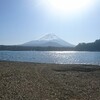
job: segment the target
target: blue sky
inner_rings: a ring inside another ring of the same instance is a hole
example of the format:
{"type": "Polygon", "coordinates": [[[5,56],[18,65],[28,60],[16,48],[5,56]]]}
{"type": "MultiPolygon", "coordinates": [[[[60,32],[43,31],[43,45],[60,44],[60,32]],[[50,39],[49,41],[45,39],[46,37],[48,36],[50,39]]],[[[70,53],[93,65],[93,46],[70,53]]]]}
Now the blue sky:
{"type": "Polygon", "coordinates": [[[6,45],[22,44],[22,43],[36,39],[44,35],[45,34],[53,32],[54,33],[58,36],[70,43],[75,44],[75,45],[81,42],[91,42],[97,40],[95,39],[100,39],[100,1],[98,0],[90,0],[94,2],[91,6],[89,4],[88,6],[81,9],[79,10],[81,11],[74,11],[75,8],[70,10],[71,14],[67,11],[60,10],[61,8],[57,9],[54,7],[47,4],[46,0],[0,0],[0,45],[6,45]]]}

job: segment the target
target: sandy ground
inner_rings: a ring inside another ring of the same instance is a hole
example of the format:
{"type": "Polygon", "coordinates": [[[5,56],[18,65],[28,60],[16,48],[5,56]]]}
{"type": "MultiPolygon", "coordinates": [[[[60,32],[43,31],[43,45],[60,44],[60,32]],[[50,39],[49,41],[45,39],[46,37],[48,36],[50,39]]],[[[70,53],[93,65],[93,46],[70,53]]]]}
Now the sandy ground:
{"type": "Polygon", "coordinates": [[[30,63],[12,62],[2,62],[1,60],[0,65],[0,100],[100,100],[100,66],[84,65],[66,65],[48,64],[42,64],[30,63]]]}

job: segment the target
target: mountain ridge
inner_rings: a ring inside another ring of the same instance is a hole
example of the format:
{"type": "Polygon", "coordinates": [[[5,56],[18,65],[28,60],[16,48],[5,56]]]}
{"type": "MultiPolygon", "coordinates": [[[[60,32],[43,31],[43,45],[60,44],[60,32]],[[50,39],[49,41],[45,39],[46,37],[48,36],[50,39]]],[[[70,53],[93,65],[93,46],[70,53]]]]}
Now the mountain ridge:
{"type": "Polygon", "coordinates": [[[0,51],[6,50],[11,51],[97,51],[95,52],[100,51],[100,39],[97,40],[93,41],[95,42],[85,43],[80,43],[74,47],[51,47],[53,46],[45,47],[34,46],[30,46],[16,45],[0,45],[0,51]]]}
{"type": "Polygon", "coordinates": [[[79,43],[75,48],[75,50],[82,51],[100,51],[100,39],[95,40],[94,42],[86,43],[79,43]]]}
{"type": "Polygon", "coordinates": [[[30,41],[23,44],[21,45],[26,46],[34,46],[47,47],[51,46],[54,47],[74,47],[74,45],[67,42],[60,38],[54,34],[49,33],[49,34],[46,35],[36,40],[30,41]]]}

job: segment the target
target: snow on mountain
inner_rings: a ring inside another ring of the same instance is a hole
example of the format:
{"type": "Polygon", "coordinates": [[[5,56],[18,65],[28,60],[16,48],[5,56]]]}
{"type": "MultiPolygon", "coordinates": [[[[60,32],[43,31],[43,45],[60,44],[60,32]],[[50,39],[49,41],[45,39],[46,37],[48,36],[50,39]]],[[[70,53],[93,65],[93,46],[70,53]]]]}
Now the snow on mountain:
{"type": "Polygon", "coordinates": [[[46,47],[50,46],[55,47],[71,47],[75,46],[61,39],[57,36],[55,34],[49,33],[51,34],[48,34],[44,36],[37,40],[35,40],[22,44],[24,46],[35,46],[46,47]]]}
{"type": "Polygon", "coordinates": [[[50,33],[51,34],[48,34],[39,39],[40,40],[51,41],[49,40],[61,39],[54,34],[50,33]]]}

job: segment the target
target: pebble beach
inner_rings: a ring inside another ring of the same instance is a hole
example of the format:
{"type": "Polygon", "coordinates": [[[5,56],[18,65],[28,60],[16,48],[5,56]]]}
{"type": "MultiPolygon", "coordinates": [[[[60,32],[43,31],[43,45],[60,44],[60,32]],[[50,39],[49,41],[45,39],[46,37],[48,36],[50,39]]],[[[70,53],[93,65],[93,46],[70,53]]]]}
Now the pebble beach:
{"type": "Polygon", "coordinates": [[[74,64],[44,64],[36,63],[20,62],[16,62],[0,61],[0,100],[100,100],[100,66],[96,65],[92,65],[74,64]]]}

